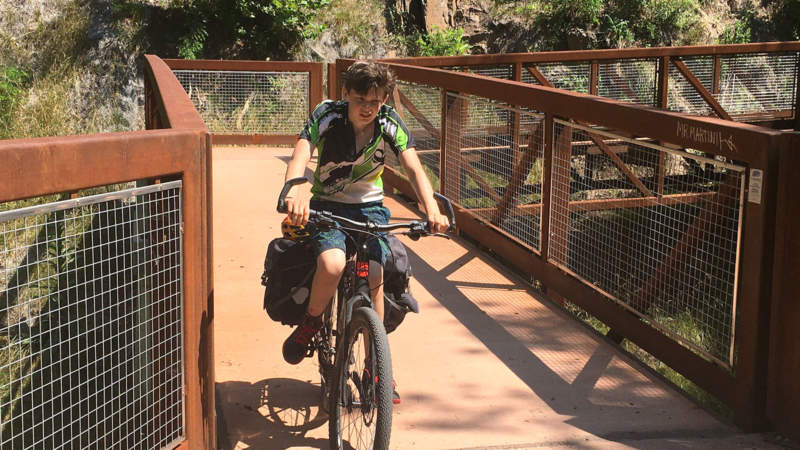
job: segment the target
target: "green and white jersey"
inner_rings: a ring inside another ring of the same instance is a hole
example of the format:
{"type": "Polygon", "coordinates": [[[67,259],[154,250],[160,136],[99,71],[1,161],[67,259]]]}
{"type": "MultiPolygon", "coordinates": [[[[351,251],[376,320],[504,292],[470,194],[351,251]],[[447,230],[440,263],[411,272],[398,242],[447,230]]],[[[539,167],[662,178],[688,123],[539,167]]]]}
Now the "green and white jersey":
{"type": "Polygon", "coordinates": [[[415,144],[402,120],[394,109],[386,105],[381,107],[374,122],[374,130],[372,139],[364,148],[356,149],[354,129],[348,118],[348,102],[326,100],[315,108],[304,129],[300,134],[300,138],[308,140],[318,151],[318,165],[314,175],[314,182],[312,192],[314,198],[352,204],[383,200],[383,187],[381,176],[384,166],[384,149],[386,145],[397,155],[415,144]]]}

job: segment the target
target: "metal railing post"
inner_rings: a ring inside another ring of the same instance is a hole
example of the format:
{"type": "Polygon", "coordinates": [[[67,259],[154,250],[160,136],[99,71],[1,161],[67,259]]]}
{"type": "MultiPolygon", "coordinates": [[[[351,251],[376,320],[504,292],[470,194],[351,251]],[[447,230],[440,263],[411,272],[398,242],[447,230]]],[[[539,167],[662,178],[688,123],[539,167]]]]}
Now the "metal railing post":
{"type": "Polygon", "coordinates": [[[312,63],[309,73],[309,95],[308,110],[309,116],[313,111],[313,110],[323,99],[323,63],[312,63]]]}
{"type": "Polygon", "coordinates": [[[659,108],[666,109],[668,102],[668,92],[670,57],[668,56],[659,57],[659,63],[657,71],[657,82],[656,103],[659,108]]]}
{"type": "MultiPolygon", "coordinates": [[[[521,129],[521,118],[519,112],[514,112],[513,116],[512,131],[512,147],[515,161],[520,159],[522,151],[520,151],[521,141],[520,133],[521,129]]],[[[522,62],[513,63],[513,81],[522,82],[522,62]]],[[[518,104],[513,106],[518,107],[518,104]]]]}
{"type": "Polygon", "coordinates": [[[443,130],[443,135],[447,135],[443,148],[443,155],[440,163],[441,169],[441,179],[440,177],[441,189],[446,197],[457,203],[460,203],[461,181],[461,163],[460,150],[465,111],[464,100],[460,97],[450,98],[446,91],[443,99],[446,116],[443,116],[443,127],[446,122],[447,128],[443,130]]]}
{"type": "Polygon", "coordinates": [[[794,114],[794,131],[800,131],[800,52],[797,53],[798,56],[795,71],[795,82],[794,93],[795,97],[794,114]]]}
{"type": "Polygon", "coordinates": [[[771,285],[774,249],[777,183],[778,169],[779,140],[773,137],[756,162],[751,165],[747,177],[746,195],[744,201],[740,261],[746,261],[750,269],[741,271],[736,312],[737,320],[735,330],[737,345],[735,378],[736,385],[733,408],[736,423],[746,430],[764,430],[767,425],[766,410],[771,298],[771,285]]]}
{"type": "Polygon", "coordinates": [[[327,67],[328,71],[327,76],[327,94],[328,98],[334,100],[338,100],[337,94],[338,84],[339,83],[338,76],[336,68],[336,63],[328,63],[327,67]]]}
{"type": "Polygon", "coordinates": [[[544,123],[544,145],[541,194],[542,206],[542,210],[540,220],[540,249],[542,260],[546,262],[548,261],[550,237],[550,231],[551,197],[553,157],[554,126],[553,115],[550,113],[546,113],[544,123]]]}

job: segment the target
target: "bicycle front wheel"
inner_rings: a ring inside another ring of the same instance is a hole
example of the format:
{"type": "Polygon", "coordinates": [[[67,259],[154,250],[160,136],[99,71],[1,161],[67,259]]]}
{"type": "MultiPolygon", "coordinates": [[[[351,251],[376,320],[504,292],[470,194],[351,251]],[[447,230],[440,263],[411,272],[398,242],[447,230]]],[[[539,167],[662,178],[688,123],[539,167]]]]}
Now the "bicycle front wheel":
{"type": "Polygon", "coordinates": [[[373,309],[366,307],[356,308],[348,325],[346,338],[337,355],[335,380],[329,410],[329,434],[332,447],[336,449],[388,449],[391,431],[392,411],[392,378],[391,359],[387,337],[382,323],[373,309]]]}

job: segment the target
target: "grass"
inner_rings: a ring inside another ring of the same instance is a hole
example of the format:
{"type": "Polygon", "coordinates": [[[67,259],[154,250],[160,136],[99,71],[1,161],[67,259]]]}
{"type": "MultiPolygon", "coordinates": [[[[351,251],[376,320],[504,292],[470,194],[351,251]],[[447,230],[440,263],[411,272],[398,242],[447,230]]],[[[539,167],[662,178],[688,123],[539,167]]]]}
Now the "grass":
{"type": "Polygon", "coordinates": [[[8,119],[0,121],[0,139],[77,135],[109,131],[124,131],[133,126],[121,114],[116,92],[102,92],[81,85],[98,77],[108,76],[122,61],[105,61],[102,67],[91,64],[88,37],[91,10],[82,2],[77,0],[64,2],[58,6],[58,14],[53,20],[44,20],[41,14],[25,17],[10,9],[0,10],[0,22],[7,21],[9,30],[17,21],[29,21],[20,25],[30,29],[24,40],[0,32],[0,68],[15,67],[27,75],[24,92],[20,93],[7,113],[8,119]]]}

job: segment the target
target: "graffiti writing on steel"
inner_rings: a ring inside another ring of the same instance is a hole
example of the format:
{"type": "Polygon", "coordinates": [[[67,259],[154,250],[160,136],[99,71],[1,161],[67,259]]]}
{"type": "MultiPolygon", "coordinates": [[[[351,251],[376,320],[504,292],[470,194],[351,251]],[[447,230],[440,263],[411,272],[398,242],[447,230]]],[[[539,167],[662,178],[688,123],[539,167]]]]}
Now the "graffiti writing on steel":
{"type": "Polygon", "coordinates": [[[737,148],[733,140],[733,135],[729,135],[726,139],[721,131],[704,128],[684,122],[677,122],[677,136],[682,139],[688,139],[698,144],[710,144],[722,151],[733,152],[737,152],[737,148]]]}

